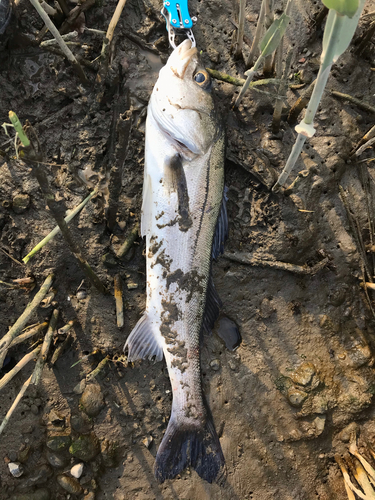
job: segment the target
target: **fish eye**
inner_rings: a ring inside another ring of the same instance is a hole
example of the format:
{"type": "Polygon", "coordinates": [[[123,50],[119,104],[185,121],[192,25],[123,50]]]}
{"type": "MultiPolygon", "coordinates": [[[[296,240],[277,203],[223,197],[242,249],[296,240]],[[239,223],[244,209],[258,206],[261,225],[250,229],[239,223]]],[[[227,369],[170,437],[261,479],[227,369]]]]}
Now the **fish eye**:
{"type": "Polygon", "coordinates": [[[206,89],[210,86],[211,82],[211,80],[209,74],[204,70],[200,70],[194,75],[194,79],[197,84],[205,89],[206,89]]]}

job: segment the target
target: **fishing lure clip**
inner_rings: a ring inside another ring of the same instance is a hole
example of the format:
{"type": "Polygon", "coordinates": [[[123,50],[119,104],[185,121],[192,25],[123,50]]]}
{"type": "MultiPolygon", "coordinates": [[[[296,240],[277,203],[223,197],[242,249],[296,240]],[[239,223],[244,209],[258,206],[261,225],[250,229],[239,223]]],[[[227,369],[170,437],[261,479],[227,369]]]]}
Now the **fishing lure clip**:
{"type": "Polygon", "coordinates": [[[169,42],[172,47],[176,49],[175,39],[176,31],[183,30],[192,43],[192,47],[196,47],[196,42],[192,31],[193,23],[197,21],[196,17],[191,18],[188,9],[188,0],[164,0],[163,7],[161,13],[165,18],[167,27],[169,42]]]}

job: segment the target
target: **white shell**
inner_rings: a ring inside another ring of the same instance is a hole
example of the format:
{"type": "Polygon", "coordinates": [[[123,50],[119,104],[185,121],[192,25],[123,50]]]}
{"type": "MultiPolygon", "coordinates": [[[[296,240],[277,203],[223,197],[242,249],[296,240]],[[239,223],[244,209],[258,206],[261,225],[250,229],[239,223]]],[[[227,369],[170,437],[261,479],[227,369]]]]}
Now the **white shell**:
{"type": "Polygon", "coordinates": [[[81,477],[83,470],[83,463],[82,463],[74,465],[71,469],[70,472],[73,477],[77,478],[77,479],[81,477]]]}

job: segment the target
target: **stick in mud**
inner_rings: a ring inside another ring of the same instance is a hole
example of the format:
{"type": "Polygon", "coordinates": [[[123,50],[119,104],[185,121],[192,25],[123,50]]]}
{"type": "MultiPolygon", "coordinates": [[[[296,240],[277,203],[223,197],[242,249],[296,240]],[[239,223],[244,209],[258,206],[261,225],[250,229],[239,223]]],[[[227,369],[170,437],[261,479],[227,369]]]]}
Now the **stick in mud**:
{"type": "MultiPolygon", "coordinates": [[[[52,239],[61,231],[59,226],[56,226],[51,232],[26,255],[22,260],[26,264],[30,259],[36,253],[52,239]]],[[[64,219],[67,224],[78,214],[90,199],[97,194],[97,189],[93,189],[95,190],[83,200],[81,204],[80,204],[71,211],[68,216],[64,219]]]]}
{"type": "Polygon", "coordinates": [[[270,260],[262,259],[258,257],[253,257],[249,254],[239,253],[227,253],[223,255],[224,259],[239,263],[256,267],[262,267],[269,268],[291,272],[296,274],[307,275],[314,275],[322,269],[328,264],[329,260],[328,258],[324,258],[324,259],[313,266],[309,267],[274,260],[270,260]]]}
{"type": "Polygon", "coordinates": [[[9,421],[9,420],[23,396],[31,382],[32,376],[32,374],[25,382],[16,398],[11,407],[4,418],[3,421],[0,426],[0,434],[1,434],[9,421]]]}
{"type": "Polygon", "coordinates": [[[316,78],[301,94],[301,95],[293,105],[289,112],[287,120],[290,125],[294,125],[297,121],[298,117],[301,112],[307,105],[311,97],[316,82],[316,78]]]}
{"type": "Polygon", "coordinates": [[[10,344],[14,338],[16,338],[24,327],[32,314],[37,308],[47,293],[52,283],[53,279],[53,274],[50,274],[46,279],[42,286],[33,299],[27,306],[25,310],[10,330],[3,337],[0,342],[0,367],[2,367],[10,344]]]}
{"type": "Polygon", "coordinates": [[[104,80],[108,69],[108,64],[109,48],[113,38],[115,29],[126,3],[126,0],[119,0],[112,18],[108,27],[106,35],[104,39],[100,56],[101,59],[99,71],[97,75],[97,82],[101,84],[104,80]]]}
{"type": "Polygon", "coordinates": [[[56,27],[51,20],[38,1],[39,0],[30,0],[31,3],[37,11],[40,16],[49,30],[55,38],[64,54],[72,65],[74,69],[83,83],[87,83],[88,81],[86,76],[82,68],[64,41],[56,27]]]}
{"type": "Polygon", "coordinates": [[[138,237],[139,229],[139,223],[136,223],[134,227],[125,241],[116,254],[119,259],[123,258],[131,248],[135,241],[138,237]]]}
{"type": "Polygon", "coordinates": [[[329,92],[334,96],[344,100],[347,100],[368,112],[375,113],[375,108],[359,99],[356,98],[348,94],[343,93],[336,91],[330,90],[329,92]]]}
{"type": "Polygon", "coordinates": [[[116,308],[117,327],[121,328],[124,324],[123,301],[122,287],[120,274],[119,276],[118,273],[114,278],[114,289],[116,308]]]}
{"type": "Polygon", "coordinates": [[[38,385],[40,381],[44,365],[47,358],[48,353],[51,342],[54,334],[56,330],[58,316],[59,314],[59,310],[55,309],[52,314],[47,332],[44,339],[41,349],[32,377],[32,382],[34,385],[38,385]]]}
{"type": "Polygon", "coordinates": [[[11,381],[18,372],[32,360],[36,357],[39,352],[41,348],[40,344],[39,346],[29,353],[24,356],[16,365],[16,366],[0,379],[0,391],[5,387],[7,383],[11,381]]]}
{"type": "Polygon", "coordinates": [[[48,326],[48,322],[44,322],[40,324],[39,324],[25,332],[25,333],[19,335],[10,343],[9,348],[11,348],[23,342],[29,338],[39,333],[48,326]]]}

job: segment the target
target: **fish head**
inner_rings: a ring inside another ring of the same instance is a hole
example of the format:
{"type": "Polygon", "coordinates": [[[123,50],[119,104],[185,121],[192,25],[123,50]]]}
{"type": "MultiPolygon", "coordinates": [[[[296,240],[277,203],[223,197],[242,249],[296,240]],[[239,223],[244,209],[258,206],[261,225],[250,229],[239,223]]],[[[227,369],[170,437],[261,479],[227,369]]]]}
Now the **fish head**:
{"type": "Polygon", "coordinates": [[[212,94],[212,84],[210,76],[199,61],[197,49],[191,46],[191,41],[187,39],[182,42],[171,54],[166,64],[161,70],[153,91],[149,106],[149,110],[155,120],[157,125],[175,144],[176,148],[180,154],[188,153],[195,155],[204,154],[212,144],[218,134],[220,126],[212,94]]]}

